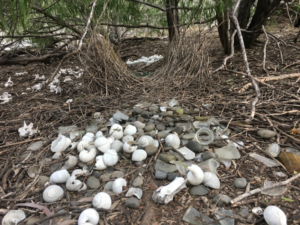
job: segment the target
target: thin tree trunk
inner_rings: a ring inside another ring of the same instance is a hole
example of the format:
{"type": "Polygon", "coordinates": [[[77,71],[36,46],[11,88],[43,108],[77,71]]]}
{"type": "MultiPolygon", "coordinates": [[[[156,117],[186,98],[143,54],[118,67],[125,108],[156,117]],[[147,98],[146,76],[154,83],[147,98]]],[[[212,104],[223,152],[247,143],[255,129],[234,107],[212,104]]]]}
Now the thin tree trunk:
{"type": "Polygon", "coordinates": [[[217,16],[218,26],[218,31],[220,40],[223,47],[224,51],[225,54],[229,54],[231,53],[230,46],[231,45],[230,42],[229,25],[229,14],[227,9],[226,8],[222,14],[217,16]]]}
{"type": "Polygon", "coordinates": [[[169,41],[172,42],[174,38],[175,37],[179,35],[179,23],[178,6],[178,0],[166,0],[166,12],[168,27],[169,37],[169,41]]]}

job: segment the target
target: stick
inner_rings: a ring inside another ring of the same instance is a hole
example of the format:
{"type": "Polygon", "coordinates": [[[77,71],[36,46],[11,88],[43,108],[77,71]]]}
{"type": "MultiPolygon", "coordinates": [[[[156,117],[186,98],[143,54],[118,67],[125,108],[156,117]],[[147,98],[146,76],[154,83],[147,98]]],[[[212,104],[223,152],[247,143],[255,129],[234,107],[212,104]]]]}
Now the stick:
{"type": "Polygon", "coordinates": [[[20,142],[6,145],[2,146],[0,146],[0,149],[3,148],[12,146],[21,144],[34,141],[43,139],[41,136],[40,138],[32,139],[20,142]]]}
{"type": "Polygon", "coordinates": [[[268,36],[265,30],[264,26],[262,26],[262,28],[265,34],[266,38],[265,46],[264,47],[264,51],[263,64],[263,68],[267,75],[268,77],[269,75],[269,74],[265,66],[266,62],[267,48],[267,47],[269,40],[268,36]]]}
{"type": "Polygon", "coordinates": [[[237,197],[230,201],[232,205],[242,200],[243,199],[260,192],[264,190],[281,186],[288,184],[297,179],[300,178],[300,173],[298,173],[298,174],[290,178],[283,182],[279,182],[267,187],[258,188],[251,191],[243,194],[237,197]]]}
{"type": "Polygon", "coordinates": [[[236,6],[235,6],[233,11],[230,16],[231,20],[232,20],[236,27],[241,48],[244,62],[246,69],[247,76],[251,79],[251,81],[256,93],[256,96],[252,102],[252,104],[250,120],[254,120],[253,119],[255,115],[255,111],[256,105],[259,99],[260,95],[260,90],[254,78],[251,74],[248,61],[246,52],[243,38],[239,24],[239,23],[235,15],[236,12],[241,0],[237,0],[236,6]]]}

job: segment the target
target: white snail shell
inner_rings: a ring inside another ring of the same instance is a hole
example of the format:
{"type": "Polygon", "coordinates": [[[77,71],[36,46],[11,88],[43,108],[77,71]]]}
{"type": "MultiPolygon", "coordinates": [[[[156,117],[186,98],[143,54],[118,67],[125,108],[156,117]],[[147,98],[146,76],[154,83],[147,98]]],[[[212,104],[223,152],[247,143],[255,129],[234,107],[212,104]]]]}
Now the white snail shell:
{"type": "Polygon", "coordinates": [[[110,140],[109,140],[105,137],[100,137],[96,139],[94,143],[95,147],[97,147],[101,152],[105,153],[106,150],[110,149],[111,145],[110,140]]]}
{"type": "Polygon", "coordinates": [[[270,204],[265,210],[263,214],[264,216],[265,221],[270,225],[287,225],[287,219],[285,213],[279,208],[275,206],[271,205],[270,204]]]}
{"type": "Polygon", "coordinates": [[[50,179],[50,183],[66,183],[67,181],[70,177],[70,176],[69,172],[65,169],[57,171],[55,171],[55,172],[51,174],[50,179]]]}
{"type": "Polygon", "coordinates": [[[105,165],[107,166],[111,166],[115,165],[118,161],[118,156],[117,152],[113,149],[110,149],[106,151],[103,156],[103,160],[105,165]]]}
{"type": "Polygon", "coordinates": [[[125,143],[129,141],[134,141],[134,137],[130,135],[126,135],[122,138],[122,142],[125,143]]]}
{"type": "Polygon", "coordinates": [[[201,184],[204,178],[204,174],[202,170],[199,166],[195,165],[192,165],[188,167],[189,173],[188,171],[187,178],[188,182],[192,185],[197,185],[201,184]]]}
{"type": "Polygon", "coordinates": [[[76,179],[76,178],[77,177],[72,175],[68,180],[66,184],[66,186],[67,190],[72,191],[79,191],[77,192],[81,191],[86,190],[87,187],[86,184],[82,183],[81,181],[76,179]]]}
{"type": "Polygon", "coordinates": [[[87,133],[83,136],[82,140],[85,140],[89,142],[95,141],[94,140],[95,135],[92,133],[89,132],[87,133]]]}
{"type": "Polygon", "coordinates": [[[142,161],[146,159],[147,157],[147,152],[145,150],[139,149],[135,151],[134,151],[132,155],[132,161],[142,161]]]}
{"type": "Polygon", "coordinates": [[[52,186],[48,186],[44,191],[43,194],[43,198],[45,202],[51,203],[56,201],[62,198],[62,197],[64,193],[63,189],[60,186],[56,185],[50,185],[52,186]]]}
{"type": "Polygon", "coordinates": [[[121,125],[117,124],[113,124],[110,129],[109,134],[110,135],[114,137],[116,139],[121,139],[123,136],[123,129],[121,125]]]}
{"type": "Polygon", "coordinates": [[[81,151],[79,155],[79,159],[83,162],[86,163],[92,160],[96,157],[96,149],[95,147],[91,147],[89,150],[85,150],[81,151]]]}
{"type": "Polygon", "coordinates": [[[135,126],[131,125],[127,125],[124,131],[124,135],[133,135],[137,132],[137,128],[135,126]]]}
{"type": "Polygon", "coordinates": [[[138,147],[135,142],[131,141],[126,142],[123,146],[123,151],[127,153],[131,153],[135,151],[136,149],[137,151],[137,147],[138,147]]]}
{"type": "Polygon", "coordinates": [[[86,149],[87,149],[88,145],[89,147],[89,142],[85,140],[83,140],[78,143],[77,148],[78,152],[80,152],[86,149]]]}
{"type": "Polygon", "coordinates": [[[107,168],[107,167],[104,162],[103,159],[103,155],[99,155],[101,156],[97,156],[96,159],[95,168],[96,166],[95,170],[103,170],[107,168]]]}
{"type": "Polygon", "coordinates": [[[126,180],[122,178],[117,178],[113,183],[112,188],[113,192],[119,194],[117,193],[121,193],[123,189],[123,186],[126,186],[127,184],[126,180]]]}
{"type": "Polygon", "coordinates": [[[99,222],[100,217],[98,212],[95,209],[91,208],[87,208],[89,209],[85,209],[80,215],[78,219],[78,225],[97,225],[99,222]]]}
{"type": "Polygon", "coordinates": [[[61,152],[65,150],[66,150],[66,149],[71,143],[71,139],[66,137],[63,135],[59,134],[57,139],[54,140],[51,144],[51,151],[54,152],[61,152]]]}
{"type": "Polygon", "coordinates": [[[101,131],[97,131],[95,135],[96,140],[98,137],[102,137],[103,136],[103,132],[101,131]]]}
{"type": "Polygon", "coordinates": [[[66,161],[65,165],[61,168],[64,169],[69,169],[75,167],[77,165],[78,159],[77,157],[70,155],[68,155],[68,161],[66,161]]]}
{"type": "Polygon", "coordinates": [[[138,143],[139,147],[144,148],[150,145],[153,145],[154,144],[154,140],[151,136],[145,135],[144,135],[140,137],[138,141],[138,143]]]}
{"type": "Polygon", "coordinates": [[[115,150],[117,153],[121,151],[122,151],[123,147],[123,143],[121,141],[117,140],[113,141],[110,147],[110,148],[115,150]]]}
{"type": "Polygon", "coordinates": [[[104,192],[99,192],[101,193],[96,194],[93,199],[92,202],[93,206],[96,208],[110,209],[111,205],[112,205],[112,201],[110,195],[108,195],[108,194],[104,192]]]}
{"type": "Polygon", "coordinates": [[[13,225],[19,224],[17,223],[25,219],[26,217],[25,213],[23,212],[25,211],[19,210],[11,210],[3,217],[2,221],[2,225],[8,225],[15,224],[13,225]]]}
{"type": "Polygon", "coordinates": [[[178,136],[174,134],[170,134],[166,137],[165,141],[167,146],[172,147],[175,149],[178,149],[180,146],[180,140],[178,136]]]}
{"type": "Polygon", "coordinates": [[[219,189],[220,187],[220,181],[219,179],[214,173],[210,172],[204,172],[204,176],[203,183],[204,185],[215,189],[219,189]]]}

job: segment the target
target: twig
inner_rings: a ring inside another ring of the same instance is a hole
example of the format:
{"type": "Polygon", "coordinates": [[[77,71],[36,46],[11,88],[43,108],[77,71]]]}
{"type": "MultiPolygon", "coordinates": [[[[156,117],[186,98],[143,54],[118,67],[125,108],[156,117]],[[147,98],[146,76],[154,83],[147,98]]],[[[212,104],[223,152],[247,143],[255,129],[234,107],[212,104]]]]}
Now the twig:
{"type": "Polygon", "coordinates": [[[282,65],[284,62],[282,51],[280,45],[280,43],[271,35],[269,35],[275,42],[277,44],[278,50],[280,54],[281,60],[282,65]]]}
{"type": "Polygon", "coordinates": [[[20,142],[11,144],[3,145],[5,146],[0,146],[0,149],[3,148],[12,146],[26,143],[34,141],[43,139],[43,137],[39,137],[41,138],[32,139],[20,142]]]}
{"type": "Polygon", "coordinates": [[[249,192],[243,194],[237,197],[230,201],[232,205],[242,200],[243,199],[260,192],[265,190],[268,189],[277,187],[282,186],[288,184],[297,179],[300,178],[300,173],[298,173],[298,174],[290,178],[283,182],[281,182],[275,183],[269,186],[255,189],[249,192]]]}
{"type": "Polygon", "coordinates": [[[263,24],[262,29],[265,34],[266,38],[266,40],[264,48],[264,52],[263,63],[263,68],[267,75],[268,76],[269,76],[269,72],[267,70],[265,66],[266,62],[267,48],[267,47],[269,40],[268,36],[265,30],[264,26],[263,24]]]}
{"type": "Polygon", "coordinates": [[[228,129],[230,124],[233,119],[233,116],[228,123],[226,128],[221,132],[219,136],[221,137],[224,132],[228,129]]]}
{"type": "Polygon", "coordinates": [[[239,40],[244,62],[246,69],[247,76],[251,79],[251,81],[256,93],[256,96],[252,102],[251,114],[250,119],[251,120],[253,119],[255,115],[255,111],[256,105],[259,99],[260,95],[260,90],[254,78],[251,74],[248,61],[246,52],[243,38],[240,27],[239,23],[235,15],[236,12],[241,0],[237,0],[237,2],[232,13],[231,13],[230,17],[233,22],[234,23],[237,30],[239,40]]]}
{"type": "Polygon", "coordinates": [[[228,59],[232,58],[234,55],[234,39],[235,35],[237,32],[237,30],[236,30],[232,33],[231,40],[231,54],[225,58],[222,65],[214,71],[212,72],[214,73],[218,71],[226,68],[226,64],[228,59]]]}

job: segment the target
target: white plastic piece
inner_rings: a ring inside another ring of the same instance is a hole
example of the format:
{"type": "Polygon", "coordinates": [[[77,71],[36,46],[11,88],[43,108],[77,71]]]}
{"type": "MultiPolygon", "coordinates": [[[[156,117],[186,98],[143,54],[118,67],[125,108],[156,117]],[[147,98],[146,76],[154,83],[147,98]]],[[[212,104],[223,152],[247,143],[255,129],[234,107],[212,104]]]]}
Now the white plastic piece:
{"type": "Polygon", "coordinates": [[[113,124],[110,129],[109,134],[110,135],[114,137],[116,139],[121,139],[123,136],[123,129],[121,125],[117,124],[113,124]]]}
{"type": "Polygon", "coordinates": [[[55,171],[55,172],[51,174],[50,179],[50,183],[54,184],[55,183],[66,183],[67,181],[70,177],[70,176],[69,172],[65,169],[57,171],[55,171]]]}
{"type": "Polygon", "coordinates": [[[107,168],[107,167],[104,162],[103,159],[103,155],[99,155],[101,156],[97,156],[96,159],[95,168],[96,166],[95,170],[103,170],[107,168]]]}
{"type": "Polygon", "coordinates": [[[114,166],[118,161],[118,156],[117,152],[114,149],[110,149],[106,151],[103,156],[103,161],[106,166],[114,166]]]}
{"type": "Polygon", "coordinates": [[[188,171],[187,178],[188,182],[192,185],[198,185],[202,183],[204,178],[204,174],[202,170],[199,166],[195,165],[192,165],[188,167],[189,173],[188,171]]]}
{"type": "Polygon", "coordinates": [[[67,105],[68,103],[72,103],[73,101],[73,99],[69,99],[66,101],[67,105]]]}
{"type": "Polygon", "coordinates": [[[139,149],[135,151],[134,151],[132,155],[132,161],[142,161],[146,159],[147,157],[147,152],[145,150],[139,149]]]}
{"type": "Polygon", "coordinates": [[[42,86],[43,88],[43,83],[39,83],[35,85],[30,88],[34,91],[38,91],[41,90],[42,86]]]}
{"type": "Polygon", "coordinates": [[[85,209],[80,215],[78,219],[78,225],[97,225],[99,221],[100,217],[98,212],[95,209],[91,208],[87,208],[89,209],[85,209]]]}
{"type": "Polygon", "coordinates": [[[0,100],[4,102],[1,102],[1,104],[4,104],[8,102],[12,99],[11,96],[12,95],[7,92],[5,92],[1,95],[3,96],[0,96],[0,100]]]}
{"type": "Polygon", "coordinates": [[[279,208],[271,205],[266,208],[263,214],[264,216],[264,218],[268,225],[287,225],[287,218],[284,212],[279,208]]]}
{"type": "Polygon", "coordinates": [[[26,216],[24,212],[25,211],[19,210],[11,210],[3,217],[2,221],[2,225],[11,225],[15,224],[14,225],[18,224],[18,223],[26,218],[26,216]]]}
{"type": "Polygon", "coordinates": [[[108,195],[108,194],[104,192],[99,192],[101,193],[96,194],[93,199],[92,202],[93,206],[96,208],[110,209],[111,205],[112,205],[112,201],[110,195],[108,195]]]}
{"type": "Polygon", "coordinates": [[[183,180],[185,179],[181,177],[176,177],[175,180],[174,180],[170,183],[168,185],[159,187],[154,193],[152,197],[153,201],[157,203],[166,204],[172,200],[175,194],[179,192],[181,189],[186,188],[186,184],[187,180],[183,180]]]}
{"type": "Polygon", "coordinates": [[[11,81],[11,77],[10,76],[8,80],[5,84],[5,87],[12,87],[13,85],[13,81],[11,81]]]}
{"type": "Polygon", "coordinates": [[[118,194],[122,192],[123,190],[123,186],[126,186],[127,184],[126,180],[122,178],[117,178],[113,183],[112,188],[113,192],[118,194]]]}
{"type": "Polygon", "coordinates": [[[55,202],[60,199],[61,199],[64,193],[64,191],[60,186],[56,185],[51,185],[49,186],[45,189],[43,193],[43,197],[44,201],[50,203],[55,202]]]}
{"type": "Polygon", "coordinates": [[[137,67],[135,66],[149,65],[157,61],[158,61],[164,57],[161,55],[155,55],[148,57],[142,56],[140,59],[133,61],[128,60],[126,63],[127,65],[137,67]]]}
{"type": "Polygon", "coordinates": [[[138,188],[135,188],[131,187],[126,194],[126,197],[136,196],[138,199],[141,199],[143,193],[142,189],[138,188]]]}

